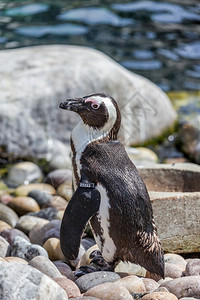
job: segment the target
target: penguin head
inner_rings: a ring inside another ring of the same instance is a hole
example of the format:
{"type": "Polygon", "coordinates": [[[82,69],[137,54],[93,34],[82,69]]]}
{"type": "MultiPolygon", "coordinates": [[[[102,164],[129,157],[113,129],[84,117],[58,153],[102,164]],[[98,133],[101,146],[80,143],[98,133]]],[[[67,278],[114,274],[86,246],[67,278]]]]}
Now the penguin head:
{"type": "Polygon", "coordinates": [[[68,99],[64,102],[61,102],[59,106],[60,108],[68,110],[73,111],[79,114],[82,119],[84,124],[94,128],[92,129],[107,131],[117,134],[119,130],[121,121],[121,116],[115,99],[110,96],[106,94],[100,93],[92,94],[83,97],[82,98],[68,99]]]}

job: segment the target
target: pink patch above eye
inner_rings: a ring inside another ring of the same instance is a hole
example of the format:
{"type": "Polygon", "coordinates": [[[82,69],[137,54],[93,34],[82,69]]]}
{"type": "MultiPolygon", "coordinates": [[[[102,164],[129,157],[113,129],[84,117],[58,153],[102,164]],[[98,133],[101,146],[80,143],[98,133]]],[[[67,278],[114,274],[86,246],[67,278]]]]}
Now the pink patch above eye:
{"type": "Polygon", "coordinates": [[[98,102],[92,99],[89,98],[85,100],[85,103],[90,102],[94,105],[95,104],[99,105],[98,102]]]}

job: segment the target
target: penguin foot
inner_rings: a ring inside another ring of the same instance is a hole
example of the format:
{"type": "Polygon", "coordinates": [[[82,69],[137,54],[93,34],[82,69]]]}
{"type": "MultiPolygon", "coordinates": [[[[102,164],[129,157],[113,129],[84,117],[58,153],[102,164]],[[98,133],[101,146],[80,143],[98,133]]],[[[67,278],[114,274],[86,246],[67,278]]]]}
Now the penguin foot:
{"type": "Polygon", "coordinates": [[[85,266],[81,266],[75,273],[75,276],[79,278],[80,277],[86,274],[98,271],[99,271],[101,270],[94,267],[95,266],[86,265],[85,266]]]}

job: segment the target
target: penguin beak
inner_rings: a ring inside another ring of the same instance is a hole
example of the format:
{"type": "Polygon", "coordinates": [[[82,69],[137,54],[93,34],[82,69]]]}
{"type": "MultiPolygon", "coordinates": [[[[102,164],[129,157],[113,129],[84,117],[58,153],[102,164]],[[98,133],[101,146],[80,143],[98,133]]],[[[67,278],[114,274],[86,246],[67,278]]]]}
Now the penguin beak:
{"type": "Polygon", "coordinates": [[[83,104],[83,99],[81,98],[76,98],[74,99],[67,99],[66,101],[62,102],[59,104],[59,108],[71,111],[78,112],[79,109],[82,108],[83,104]]]}

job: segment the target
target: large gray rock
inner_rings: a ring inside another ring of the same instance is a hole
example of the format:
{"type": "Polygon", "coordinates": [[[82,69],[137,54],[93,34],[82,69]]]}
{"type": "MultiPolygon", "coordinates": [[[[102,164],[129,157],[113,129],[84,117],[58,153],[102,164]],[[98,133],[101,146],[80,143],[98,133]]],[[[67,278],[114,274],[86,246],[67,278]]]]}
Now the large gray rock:
{"type": "Polygon", "coordinates": [[[38,300],[48,299],[49,300],[67,300],[68,297],[65,291],[54,281],[49,277],[38,270],[28,265],[17,263],[10,263],[0,262],[0,287],[1,285],[0,294],[0,299],[3,300],[38,300]]]}
{"type": "MultiPolygon", "coordinates": [[[[0,84],[1,95],[0,100],[0,125],[1,129],[0,142],[0,156],[16,158],[45,158],[51,162],[54,168],[58,163],[55,158],[66,157],[66,148],[65,143],[69,141],[69,137],[72,129],[78,121],[78,116],[72,113],[68,113],[58,108],[58,103],[68,97],[84,96],[90,93],[99,92],[109,93],[117,100],[122,113],[122,121],[121,136],[126,145],[135,144],[160,135],[163,131],[173,124],[176,118],[176,114],[167,96],[156,86],[148,80],[128,71],[105,55],[93,49],[76,46],[55,45],[51,46],[42,46],[0,51],[0,75],[1,79],[0,84]]],[[[59,163],[59,167],[63,162],[63,166],[70,164],[62,159],[59,163]]]]}

